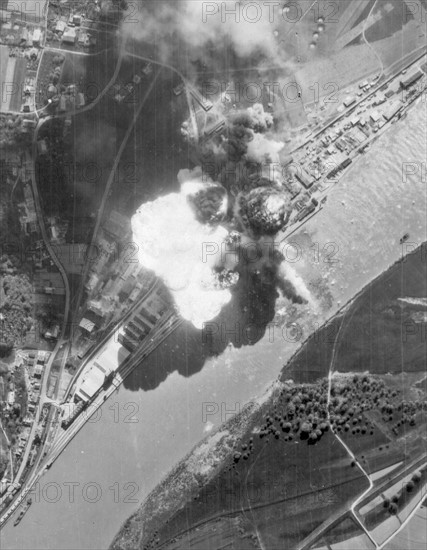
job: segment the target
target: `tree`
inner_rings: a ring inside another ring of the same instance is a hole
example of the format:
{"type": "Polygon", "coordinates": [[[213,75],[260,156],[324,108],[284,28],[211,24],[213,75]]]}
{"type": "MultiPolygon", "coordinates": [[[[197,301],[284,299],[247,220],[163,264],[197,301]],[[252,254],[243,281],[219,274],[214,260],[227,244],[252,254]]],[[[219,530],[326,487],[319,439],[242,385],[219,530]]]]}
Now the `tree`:
{"type": "Polygon", "coordinates": [[[422,477],[420,473],[419,472],[415,472],[412,477],[412,481],[415,483],[419,483],[421,481],[421,477],[422,477]]]}
{"type": "Polygon", "coordinates": [[[390,514],[395,515],[397,514],[398,508],[397,504],[393,502],[389,505],[388,509],[390,514]]]}
{"type": "Polygon", "coordinates": [[[406,484],[406,488],[407,492],[412,492],[415,486],[414,482],[412,480],[410,481],[406,484]]]}

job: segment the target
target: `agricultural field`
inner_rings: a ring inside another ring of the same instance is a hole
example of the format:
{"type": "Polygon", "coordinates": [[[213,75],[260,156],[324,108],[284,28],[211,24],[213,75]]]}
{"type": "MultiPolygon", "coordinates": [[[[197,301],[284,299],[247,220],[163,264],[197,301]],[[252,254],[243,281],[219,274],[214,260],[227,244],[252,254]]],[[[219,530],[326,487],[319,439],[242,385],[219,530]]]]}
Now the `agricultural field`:
{"type": "Polygon", "coordinates": [[[1,63],[0,68],[1,104],[0,112],[10,112],[8,111],[20,112],[21,108],[23,88],[25,80],[26,66],[26,60],[23,58],[9,57],[9,48],[0,44],[0,59],[1,63]]]}

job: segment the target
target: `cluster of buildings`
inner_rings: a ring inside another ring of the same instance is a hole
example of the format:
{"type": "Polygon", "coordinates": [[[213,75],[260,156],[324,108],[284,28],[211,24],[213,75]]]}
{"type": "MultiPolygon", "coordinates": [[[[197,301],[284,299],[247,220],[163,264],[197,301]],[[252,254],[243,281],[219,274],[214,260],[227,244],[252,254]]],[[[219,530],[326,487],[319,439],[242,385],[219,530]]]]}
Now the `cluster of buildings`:
{"type": "Polygon", "coordinates": [[[40,47],[43,41],[44,33],[41,27],[28,23],[28,22],[17,17],[11,17],[9,13],[0,10],[0,42],[7,45],[24,48],[31,47],[40,47]]]}
{"type": "Polygon", "coordinates": [[[96,45],[96,37],[81,26],[83,22],[83,15],[76,13],[72,13],[68,18],[62,17],[55,20],[48,21],[48,27],[51,34],[48,37],[49,40],[56,40],[67,46],[73,46],[77,45],[84,48],[92,47],[96,45]]]}
{"type": "MultiPolygon", "coordinates": [[[[410,97],[416,93],[414,86],[426,75],[419,67],[406,76],[406,70],[401,76],[396,89],[388,89],[387,83],[369,99],[364,100],[357,106],[355,97],[348,96],[344,101],[344,106],[349,110],[346,117],[332,123],[318,136],[316,140],[312,139],[299,153],[296,159],[292,159],[290,172],[293,176],[293,181],[282,182],[286,185],[292,184],[291,194],[294,199],[303,190],[303,196],[295,201],[294,205],[297,213],[293,221],[299,221],[314,211],[318,203],[312,196],[315,191],[321,189],[321,180],[332,180],[350,165],[354,157],[365,150],[371,140],[384,125],[397,119],[402,115],[406,100],[398,95],[399,88],[410,97]],[[296,182],[301,186],[295,186],[296,182]]],[[[364,81],[359,86],[361,90],[358,95],[361,95],[378,82],[378,74],[372,82],[364,81]]]]}
{"type": "MultiPolygon", "coordinates": [[[[73,111],[81,108],[86,105],[86,99],[84,93],[78,90],[77,86],[73,84],[68,85],[64,91],[61,91],[60,88],[52,83],[49,83],[46,88],[46,94],[47,103],[55,107],[58,113],[62,114],[68,111],[73,111]]],[[[71,119],[66,118],[65,127],[69,127],[71,124],[71,119]]],[[[41,151],[39,149],[39,154],[47,154],[47,147],[41,151]]]]}
{"type": "Polygon", "coordinates": [[[124,102],[131,103],[130,99],[133,98],[136,91],[138,87],[142,82],[142,78],[147,77],[151,75],[153,71],[153,67],[151,63],[148,63],[141,69],[140,74],[136,73],[133,75],[131,80],[125,84],[119,82],[115,83],[112,89],[113,95],[115,101],[120,104],[124,102]]]}
{"type": "Polygon", "coordinates": [[[103,348],[86,366],[78,381],[74,395],[74,403],[88,402],[94,398],[100,389],[109,384],[119,368],[129,356],[143,341],[169,309],[168,300],[164,288],[160,287],[151,293],[130,317],[125,326],[120,328],[108,341],[103,348]]]}
{"type": "MultiPolygon", "coordinates": [[[[41,380],[46,363],[51,353],[44,351],[18,351],[14,366],[15,370],[23,366],[24,370],[27,393],[26,413],[22,420],[23,427],[19,434],[17,441],[13,449],[13,453],[19,461],[26,446],[32,424],[33,425],[36,408],[40,398],[41,386],[41,380]]],[[[16,390],[14,381],[10,381],[8,389],[6,403],[2,418],[7,421],[16,402],[16,390]]]]}
{"type": "Polygon", "coordinates": [[[99,231],[96,244],[85,251],[85,259],[91,265],[85,288],[87,295],[86,307],[79,324],[79,334],[76,340],[76,354],[81,360],[95,343],[97,332],[122,315],[153,282],[154,275],[146,271],[138,260],[137,247],[132,241],[130,219],[114,209],[106,217],[102,226],[99,231]]]}
{"type": "Polygon", "coordinates": [[[163,287],[161,287],[147,299],[138,311],[126,325],[119,331],[118,340],[129,352],[135,351],[140,344],[146,337],[164,314],[168,311],[169,307],[168,298],[163,287]]]}
{"type": "Polygon", "coordinates": [[[37,217],[33,195],[31,187],[29,184],[25,184],[23,188],[24,194],[24,202],[18,204],[18,207],[20,215],[19,218],[22,230],[26,235],[38,232],[37,217]]]}

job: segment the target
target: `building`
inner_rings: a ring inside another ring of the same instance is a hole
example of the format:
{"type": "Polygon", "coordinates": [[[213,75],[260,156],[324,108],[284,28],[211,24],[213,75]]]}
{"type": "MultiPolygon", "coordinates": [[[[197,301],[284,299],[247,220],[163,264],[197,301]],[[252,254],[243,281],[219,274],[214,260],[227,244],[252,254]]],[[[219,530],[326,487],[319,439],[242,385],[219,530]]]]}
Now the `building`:
{"type": "Polygon", "coordinates": [[[356,102],[356,98],[352,96],[348,96],[344,101],[343,103],[346,108],[350,107],[352,105],[356,102]]]}
{"type": "Polygon", "coordinates": [[[416,70],[416,71],[411,74],[400,80],[400,84],[403,89],[406,89],[412,85],[422,77],[424,73],[419,69],[416,70]]]}
{"type": "Polygon", "coordinates": [[[39,364],[37,364],[34,368],[34,378],[39,378],[40,380],[43,370],[43,366],[39,364]]]}
{"type": "Polygon", "coordinates": [[[65,44],[70,44],[74,45],[76,41],[77,36],[76,34],[76,30],[73,28],[67,28],[67,30],[63,33],[62,38],[62,42],[67,43],[65,44]]]}
{"type": "Polygon", "coordinates": [[[15,402],[15,391],[13,390],[8,392],[7,401],[8,405],[12,407],[15,402]]]}
{"type": "Polygon", "coordinates": [[[32,39],[33,45],[38,46],[40,45],[41,37],[41,30],[38,28],[36,28],[33,32],[33,37],[32,39]]]}
{"type": "Polygon", "coordinates": [[[76,103],[77,108],[80,108],[85,106],[86,104],[84,94],[81,92],[79,92],[78,94],[77,92],[76,103]]]}
{"type": "Polygon", "coordinates": [[[61,94],[59,102],[58,110],[61,112],[62,112],[66,111],[67,107],[67,99],[64,94],[61,94]]]}
{"type": "Polygon", "coordinates": [[[370,115],[370,118],[373,123],[377,123],[381,118],[381,116],[378,111],[374,110],[370,115]]]}
{"type": "Polygon", "coordinates": [[[121,239],[129,232],[130,228],[130,222],[129,218],[121,214],[117,210],[112,210],[106,222],[103,227],[104,231],[114,239],[121,239]]]}
{"type": "Polygon", "coordinates": [[[83,317],[79,324],[79,327],[83,329],[89,333],[89,334],[92,333],[95,327],[95,323],[83,317]]]}
{"type": "Polygon", "coordinates": [[[206,112],[210,110],[213,106],[213,103],[202,96],[198,91],[193,88],[191,90],[191,94],[192,96],[196,101],[206,112]]]}
{"type": "Polygon", "coordinates": [[[387,107],[383,113],[383,116],[386,121],[390,121],[396,114],[400,112],[403,106],[401,102],[399,101],[394,101],[387,107]]]}
{"type": "Polygon", "coordinates": [[[178,96],[184,91],[185,87],[184,83],[182,82],[173,88],[173,93],[177,96],[178,96]]]}
{"type": "Polygon", "coordinates": [[[299,167],[296,172],[295,176],[300,183],[307,189],[311,187],[314,183],[314,179],[303,167],[299,167]]]}
{"type": "Polygon", "coordinates": [[[67,27],[66,22],[62,20],[58,20],[56,24],[56,25],[55,29],[57,33],[58,32],[63,33],[67,27]]]}
{"type": "Polygon", "coordinates": [[[145,67],[142,69],[142,73],[147,76],[151,74],[153,72],[153,68],[151,63],[147,63],[145,67]]]}
{"type": "Polygon", "coordinates": [[[37,141],[37,146],[39,155],[43,155],[47,153],[48,150],[46,140],[44,139],[37,141]]]}
{"type": "Polygon", "coordinates": [[[85,402],[90,400],[104,384],[106,377],[117,371],[119,367],[131,353],[118,342],[114,340],[110,340],[102,352],[96,356],[94,360],[87,366],[82,376],[82,380],[76,391],[76,398],[85,402]]]}

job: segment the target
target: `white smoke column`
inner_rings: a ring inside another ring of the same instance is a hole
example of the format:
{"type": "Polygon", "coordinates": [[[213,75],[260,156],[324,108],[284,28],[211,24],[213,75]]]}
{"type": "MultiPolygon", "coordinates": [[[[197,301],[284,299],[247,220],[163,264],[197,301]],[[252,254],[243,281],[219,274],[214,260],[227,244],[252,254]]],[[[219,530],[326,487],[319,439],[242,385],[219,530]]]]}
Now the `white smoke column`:
{"type": "Polygon", "coordinates": [[[164,282],[173,296],[181,316],[190,321],[198,328],[202,328],[204,322],[218,315],[222,307],[230,301],[231,295],[229,289],[215,289],[213,267],[220,265],[224,240],[228,234],[227,230],[221,226],[213,227],[199,223],[187,200],[187,196],[205,188],[205,184],[193,180],[182,184],[180,193],[173,193],[142,205],[132,219],[133,240],[138,246],[139,260],[143,266],[153,270],[164,282]]]}
{"type": "Polygon", "coordinates": [[[284,279],[288,281],[293,285],[297,292],[299,296],[306,300],[312,307],[314,311],[317,311],[318,305],[316,301],[307,287],[303,279],[292,266],[289,262],[283,261],[279,268],[279,273],[284,279]]]}

